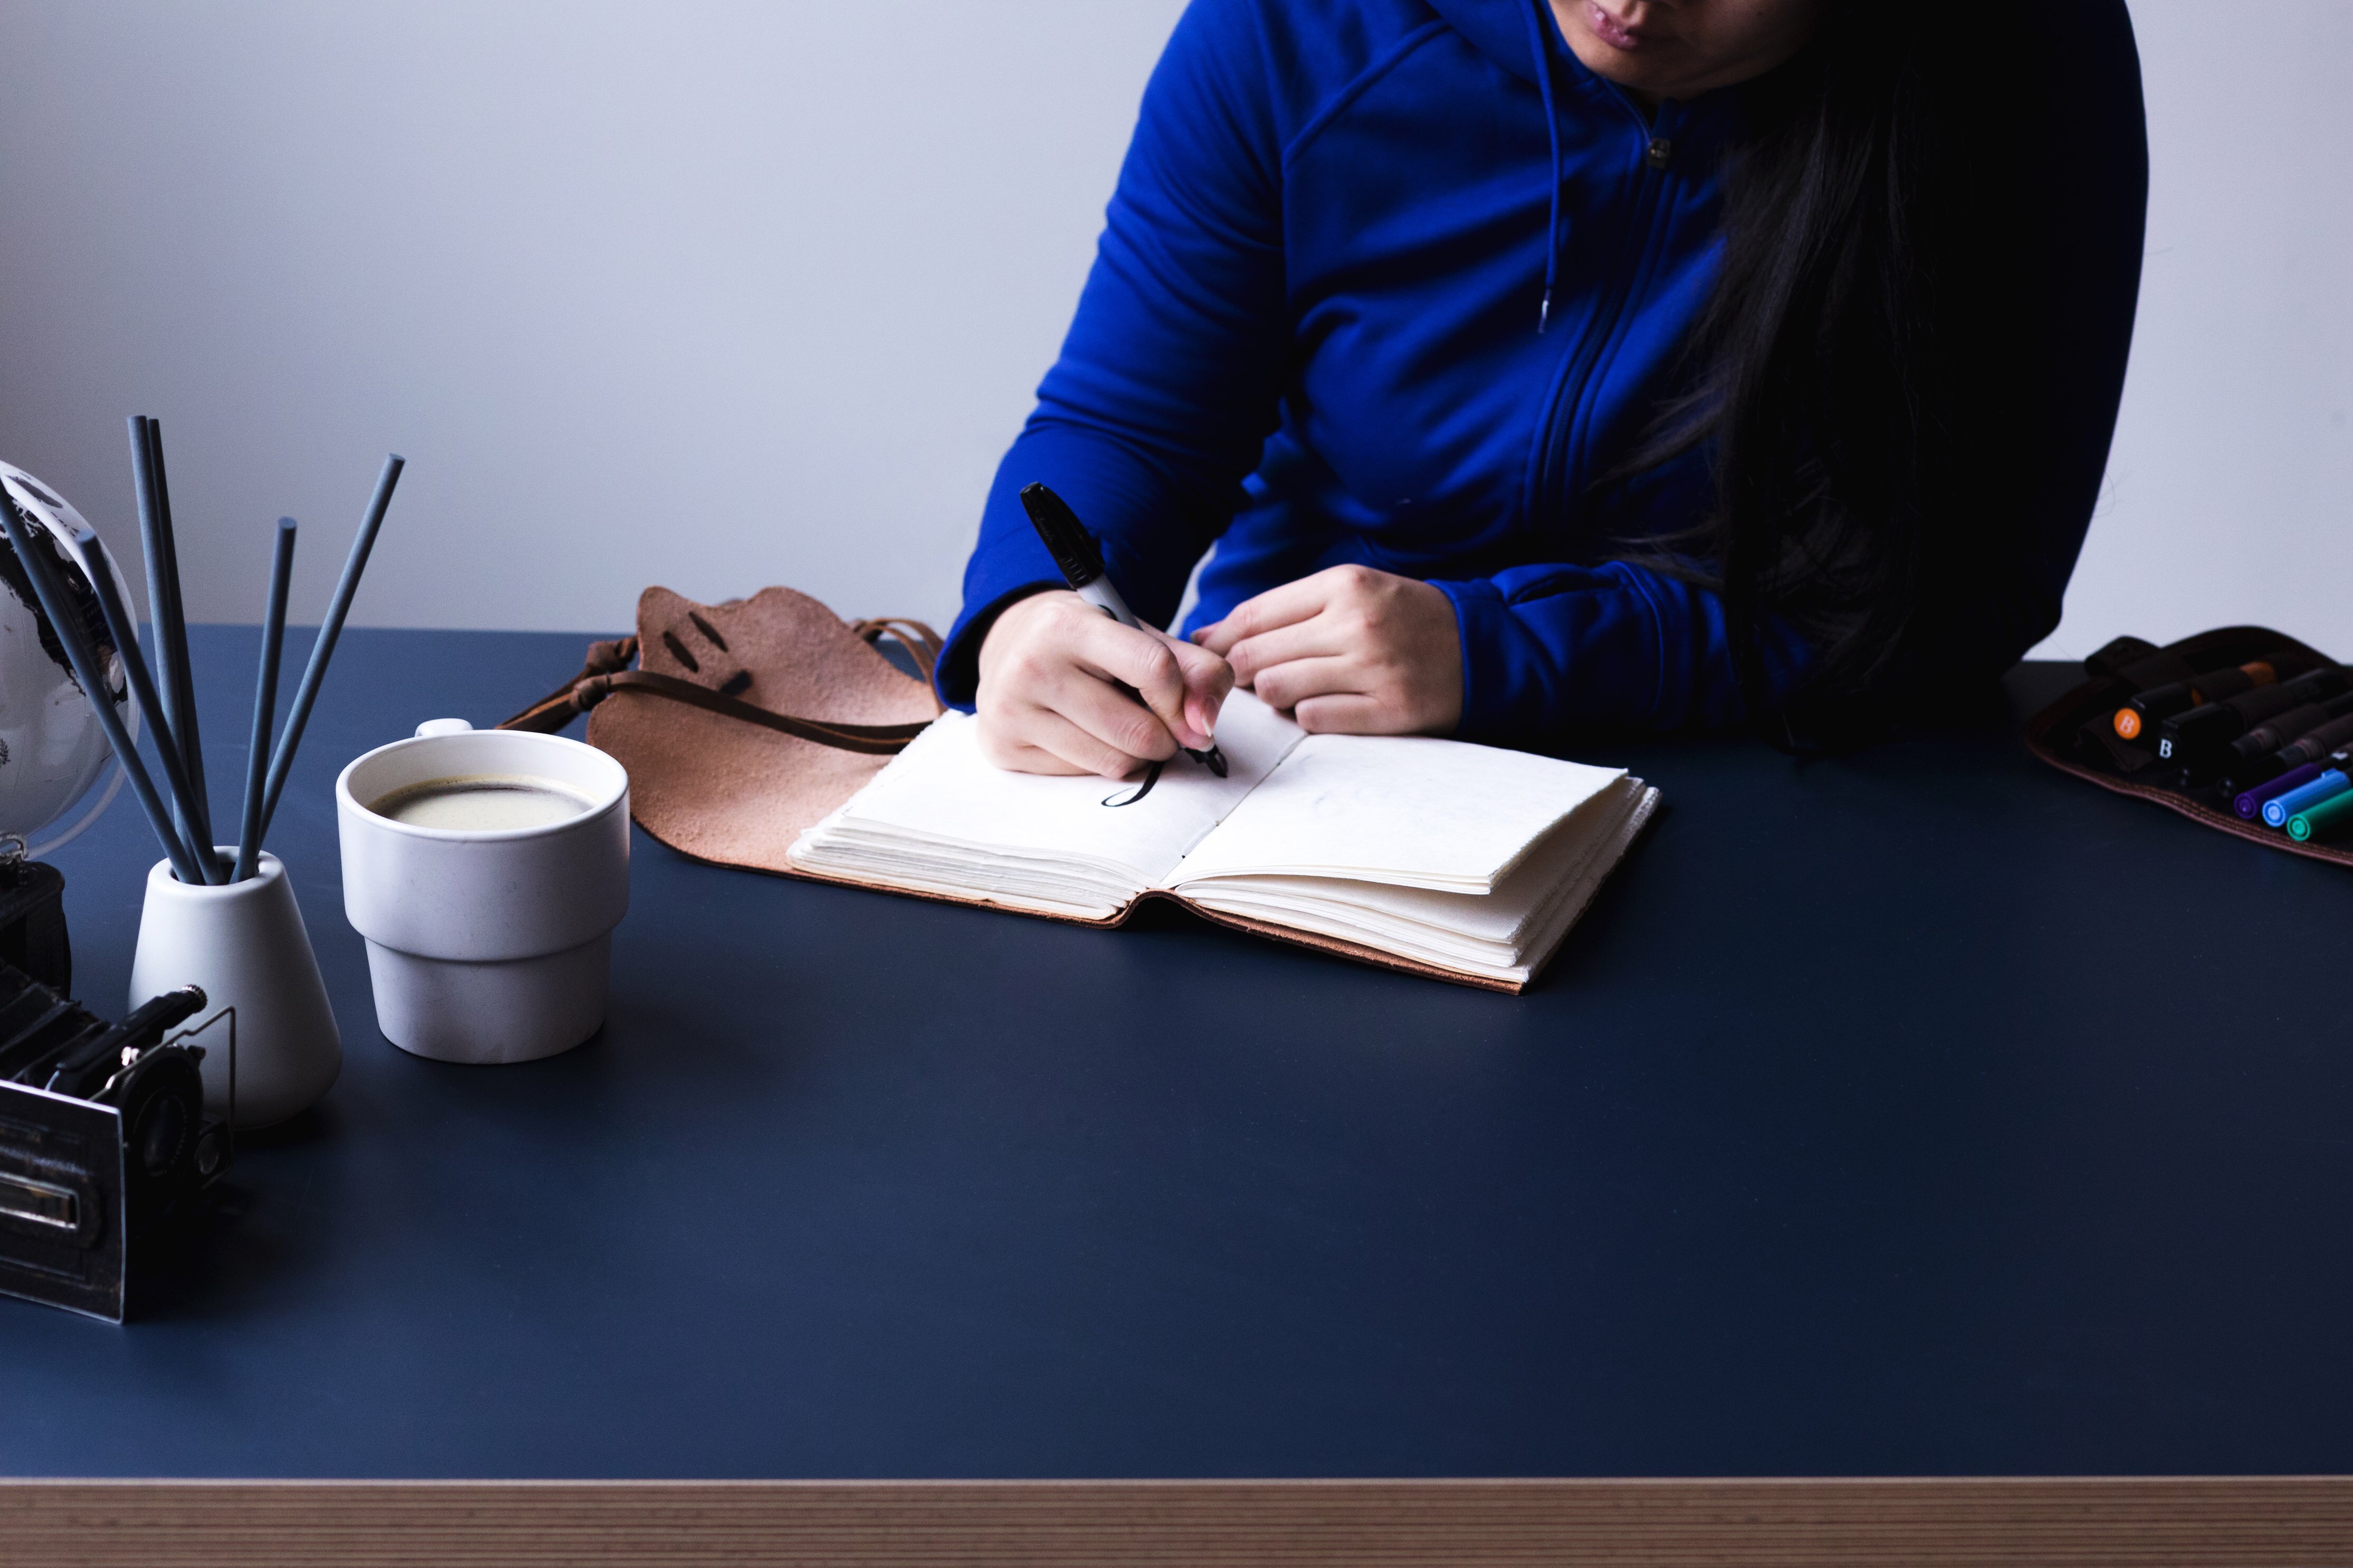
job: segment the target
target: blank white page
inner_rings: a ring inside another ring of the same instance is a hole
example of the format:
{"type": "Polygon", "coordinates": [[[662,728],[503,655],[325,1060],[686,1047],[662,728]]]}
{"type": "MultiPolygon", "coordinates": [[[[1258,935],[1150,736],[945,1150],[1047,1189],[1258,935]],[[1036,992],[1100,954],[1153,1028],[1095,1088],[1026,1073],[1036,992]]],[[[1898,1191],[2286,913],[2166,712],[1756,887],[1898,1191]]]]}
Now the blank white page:
{"type": "Polygon", "coordinates": [[[1132,805],[1108,807],[1103,802],[1131,793],[1135,785],[1093,777],[1049,776],[1000,771],[979,751],[976,721],[961,713],[944,714],[837,814],[804,839],[822,838],[837,828],[858,830],[863,839],[884,834],[911,847],[925,843],[1115,866],[1134,873],[1134,891],[1152,885],[1263,779],[1302,734],[1297,725],[1246,692],[1234,692],[1222,709],[1216,737],[1231,770],[1224,780],[1181,753],[1166,764],[1151,791],[1132,805]]]}
{"type": "Polygon", "coordinates": [[[1623,771],[1433,738],[1312,735],[1300,742],[1252,793],[1187,854],[1172,881],[1176,884],[1212,876],[1255,875],[1328,877],[1463,893],[1487,893],[1553,826],[1623,776],[1623,771]]]}

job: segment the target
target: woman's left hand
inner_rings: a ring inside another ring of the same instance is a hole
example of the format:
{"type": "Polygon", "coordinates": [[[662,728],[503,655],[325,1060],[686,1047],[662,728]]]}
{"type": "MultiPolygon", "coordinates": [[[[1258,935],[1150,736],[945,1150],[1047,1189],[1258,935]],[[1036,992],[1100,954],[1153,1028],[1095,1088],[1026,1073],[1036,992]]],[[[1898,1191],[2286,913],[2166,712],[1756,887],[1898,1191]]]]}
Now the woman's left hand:
{"type": "Polygon", "coordinates": [[[1196,632],[1193,640],[1231,662],[1237,686],[1253,689],[1267,704],[1289,710],[1309,732],[1382,734],[1449,733],[1461,714],[1462,662],[1454,609],[1446,594],[1426,582],[1354,565],[1332,568],[1263,593],[1240,605],[1222,621],[1196,632]]]}

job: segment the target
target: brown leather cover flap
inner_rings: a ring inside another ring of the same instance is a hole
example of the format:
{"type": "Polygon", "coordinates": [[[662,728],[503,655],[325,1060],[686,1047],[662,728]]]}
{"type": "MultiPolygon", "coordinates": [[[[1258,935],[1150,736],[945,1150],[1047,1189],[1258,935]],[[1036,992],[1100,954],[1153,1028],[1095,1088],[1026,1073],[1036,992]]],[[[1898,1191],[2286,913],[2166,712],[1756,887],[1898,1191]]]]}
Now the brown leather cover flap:
{"type": "MultiPolygon", "coordinates": [[[[621,762],[630,775],[633,816],[649,834],[679,851],[709,862],[791,875],[784,853],[799,834],[844,803],[886,765],[890,757],[839,750],[674,701],[618,692],[591,710],[586,739],[621,762]]],[[[639,668],[730,693],[765,709],[862,725],[928,721],[940,710],[927,685],[906,675],[825,605],[788,588],[770,587],[745,600],[703,606],[658,585],[642,594],[638,613],[639,668]]]]}

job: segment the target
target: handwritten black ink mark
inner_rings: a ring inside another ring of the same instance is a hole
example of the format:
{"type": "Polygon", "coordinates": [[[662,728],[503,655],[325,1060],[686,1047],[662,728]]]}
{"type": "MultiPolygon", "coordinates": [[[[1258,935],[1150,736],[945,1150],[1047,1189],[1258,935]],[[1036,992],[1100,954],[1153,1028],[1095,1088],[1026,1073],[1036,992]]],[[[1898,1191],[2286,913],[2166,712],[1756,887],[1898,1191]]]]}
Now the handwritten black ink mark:
{"type": "Polygon", "coordinates": [[[1143,779],[1130,791],[1118,791],[1104,798],[1100,804],[1106,807],[1117,808],[1131,805],[1142,800],[1152,789],[1160,776],[1166,763],[1155,761],[1149,766],[1143,779]]]}

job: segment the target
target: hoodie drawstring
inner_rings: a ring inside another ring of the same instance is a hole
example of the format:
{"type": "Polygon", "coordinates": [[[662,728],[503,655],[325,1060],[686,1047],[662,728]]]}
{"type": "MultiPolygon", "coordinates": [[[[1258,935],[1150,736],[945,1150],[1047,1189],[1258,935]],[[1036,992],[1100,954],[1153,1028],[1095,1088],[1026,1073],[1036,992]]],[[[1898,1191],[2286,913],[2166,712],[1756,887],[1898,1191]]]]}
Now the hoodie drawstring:
{"type": "Polygon", "coordinates": [[[1551,60],[1539,14],[1548,0],[1529,0],[1525,16],[1545,116],[1551,157],[1548,224],[1546,244],[1546,269],[1537,331],[1540,336],[1548,325],[1549,308],[1557,276],[1560,202],[1563,175],[1560,134],[1554,98],[1551,60]]]}

